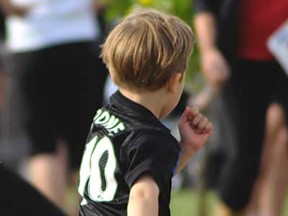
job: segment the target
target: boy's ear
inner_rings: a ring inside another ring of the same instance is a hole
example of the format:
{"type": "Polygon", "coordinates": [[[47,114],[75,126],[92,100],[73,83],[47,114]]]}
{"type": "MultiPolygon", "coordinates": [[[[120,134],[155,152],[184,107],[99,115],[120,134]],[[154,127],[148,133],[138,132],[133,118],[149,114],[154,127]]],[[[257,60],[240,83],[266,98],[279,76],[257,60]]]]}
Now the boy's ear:
{"type": "Polygon", "coordinates": [[[175,72],[177,73],[173,73],[168,82],[166,86],[168,91],[174,93],[175,93],[177,89],[179,84],[181,81],[183,75],[181,73],[175,72]]]}

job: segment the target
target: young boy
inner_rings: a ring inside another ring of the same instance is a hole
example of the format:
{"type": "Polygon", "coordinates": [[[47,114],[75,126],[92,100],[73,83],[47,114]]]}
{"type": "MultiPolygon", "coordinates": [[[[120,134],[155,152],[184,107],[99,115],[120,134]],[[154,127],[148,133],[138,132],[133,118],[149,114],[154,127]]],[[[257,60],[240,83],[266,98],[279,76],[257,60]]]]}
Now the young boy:
{"type": "Polygon", "coordinates": [[[185,70],[193,48],[194,38],[191,28],[178,18],[148,9],[139,9],[124,19],[112,30],[103,46],[102,56],[109,70],[112,79],[120,90],[112,95],[109,103],[97,112],[89,133],[80,171],[80,181],[78,190],[83,198],[80,207],[80,215],[126,216],[138,216],[142,215],[149,216],[170,216],[169,206],[171,187],[171,179],[173,175],[180,171],[198,149],[204,144],[211,133],[212,124],[196,110],[186,108],[180,120],[179,127],[181,140],[179,144],[169,131],[159,120],[165,117],[171,112],[178,102],[183,89],[185,77],[185,70]]]}

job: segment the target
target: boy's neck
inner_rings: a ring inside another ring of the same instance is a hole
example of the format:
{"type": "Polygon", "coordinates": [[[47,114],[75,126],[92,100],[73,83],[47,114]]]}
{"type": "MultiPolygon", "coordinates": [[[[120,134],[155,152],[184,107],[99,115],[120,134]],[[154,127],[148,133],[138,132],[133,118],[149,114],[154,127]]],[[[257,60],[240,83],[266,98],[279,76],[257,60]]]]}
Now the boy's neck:
{"type": "Polygon", "coordinates": [[[147,109],[149,110],[159,119],[163,117],[162,114],[164,107],[165,102],[167,93],[164,93],[164,90],[162,89],[154,91],[147,91],[139,93],[128,90],[127,89],[119,88],[119,91],[126,97],[134,102],[139,104],[143,106],[147,109]]]}

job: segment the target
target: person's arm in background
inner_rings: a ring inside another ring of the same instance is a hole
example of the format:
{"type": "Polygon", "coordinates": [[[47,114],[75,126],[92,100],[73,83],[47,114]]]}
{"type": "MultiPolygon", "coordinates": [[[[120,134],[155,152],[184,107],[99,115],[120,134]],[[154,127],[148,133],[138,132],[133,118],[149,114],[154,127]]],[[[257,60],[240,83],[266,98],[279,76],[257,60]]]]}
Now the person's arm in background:
{"type": "Polygon", "coordinates": [[[193,19],[197,38],[198,45],[201,57],[201,63],[202,71],[207,81],[211,85],[217,90],[221,89],[224,82],[228,79],[229,75],[229,67],[227,62],[221,52],[217,47],[216,41],[217,33],[216,27],[217,21],[215,13],[217,13],[215,7],[215,1],[203,0],[193,0],[193,6],[195,7],[196,13],[193,19]]]}
{"type": "Polygon", "coordinates": [[[104,7],[103,1],[97,0],[92,0],[92,4],[93,10],[97,12],[102,9],[103,5],[104,7]]]}
{"type": "Polygon", "coordinates": [[[11,0],[0,0],[0,4],[2,9],[5,14],[6,15],[10,15],[25,16],[33,6],[34,5],[28,6],[17,6],[14,4],[13,4],[11,0]]]}
{"type": "MultiPolygon", "coordinates": [[[[4,68],[1,62],[0,62],[0,112],[3,109],[4,105],[5,96],[6,82],[6,72],[5,74],[4,68]]],[[[1,43],[0,45],[1,47],[1,43]]],[[[0,57],[1,58],[1,55],[0,57]]],[[[1,59],[0,60],[1,61],[1,59]]]]}
{"type": "Polygon", "coordinates": [[[143,175],[145,176],[140,177],[133,185],[130,191],[128,204],[127,211],[127,215],[130,216],[157,216],[159,211],[158,200],[159,194],[159,190],[158,186],[155,181],[152,177],[148,175],[143,175]]]}

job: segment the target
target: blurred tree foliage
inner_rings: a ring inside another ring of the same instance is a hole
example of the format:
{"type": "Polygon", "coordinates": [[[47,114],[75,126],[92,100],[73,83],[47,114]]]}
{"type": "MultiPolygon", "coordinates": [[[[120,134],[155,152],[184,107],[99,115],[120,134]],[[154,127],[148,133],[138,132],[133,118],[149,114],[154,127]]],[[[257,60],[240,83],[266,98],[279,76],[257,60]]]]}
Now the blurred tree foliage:
{"type": "Polygon", "coordinates": [[[191,5],[192,0],[100,0],[102,5],[103,5],[107,7],[107,11],[106,18],[110,21],[127,14],[132,9],[134,5],[140,5],[146,7],[150,7],[166,12],[171,13],[178,16],[184,20],[188,23],[191,23],[191,19],[193,11],[192,8],[192,3],[191,5]]]}
{"type": "MultiPolygon", "coordinates": [[[[179,17],[192,27],[192,21],[193,13],[192,0],[102,0],[102,5],[106,6],[106,20],[111,23],[121,17],[126,15],[136,4],[141,6],[154,8],[161,11],[165,12],[170,13],[179,17]]],[[[187,82],[191,82],[198,75],[199,67],[199,56],[197,48],[195,47],[189,66],[188,70],[189,72],[189,76],[187,76],[187,82]]]]}

